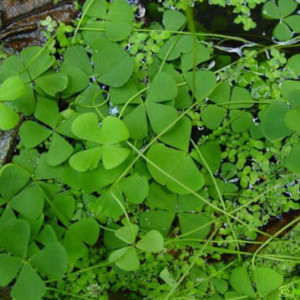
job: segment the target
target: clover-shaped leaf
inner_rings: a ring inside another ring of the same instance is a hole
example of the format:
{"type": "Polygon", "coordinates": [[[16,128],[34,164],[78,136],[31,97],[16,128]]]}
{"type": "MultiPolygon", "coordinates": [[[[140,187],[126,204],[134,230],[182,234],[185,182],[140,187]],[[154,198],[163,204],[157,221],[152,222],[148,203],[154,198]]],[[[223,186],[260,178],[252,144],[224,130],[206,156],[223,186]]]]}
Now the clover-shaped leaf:
{"type": "Polygon", "coordinates": [[[178,90],[176,82],[172,77],[172,76],[165,72],[159,72],[154,78],[150,86],[149,93],[148,91],[147,101],[152,102],[162,102],[174,99],[177,96],[178,90]]]}
{"type": "Polygon", "coordinates": [[[31,78],[31,79],[35,79],[41,75],[45,72],[53,65],[55,61],[55,57],[54,56],[50,54],[50,50],[46,48],[44,48],[37,46],[32,46],[22,50],[20,55],[24,65],[27,66],[27,70],[31,78]]]}
{"type": "Polygon", "coordinates": [[[22,266],[23,262],[22,259],[15,257],[10,256],[6,254],[0,254],[0,286],[2,287],[6,286],[16,277],[18,272],[22,266]]]}
{"type": "Polygon", "coordinates": [[[93,47],[93,54],[92,58],[94,65],[95,74],[100,82],[107,85],[114,87],[119,87],[123,85],[128,81],[132,74],[134,64],[132,59],[129,55],[123,48],[118,45],[111,42],[104,38],[100,38],[94,42],[93,47]]]}
{"type": "Polygon", "coordinates": [[[26,217],[30,219],[37,219],[41,214],[43,210],[44,204],[44,198],[40,190],[35,186],[26,186],[25,188],[21,190],[21,192],[16,195],[10,200],[10,204],[11,208],[20,213],[26,217]]]}
{"type": "Polygon", "coordinates": [[[131,32],[133,28],[133,23],[134,15],[132,9],[129,4],[129,3],[124,0],[114,0],[110,6],[106,18],[107,18],[106,25],[106,34],[107,38],[111,41],[121,41],[127,38],[131,32]]]}
{"type": "Polygon", "coordinates": [[[25,86],[23,82],[19,77],[15,76],[16,77],[10,77],[3,82],[0,87],[0,101],[12,101],[22,97],[25,95],[25,86]]]}
{"type": "Polygon", "coordinates": [[[80,172],[84,172],[88,170],[92,170],[96,168],[97,167],[101,157],[102,152],[100,147],[95,147],[97,148],[93,148],[81,151],[76,153],[70,158],[69,163],[71,167],[80,172]]]}
{"type": "Polygon", "coordinates": [[[101,140],[100,129],[98,122],[98,118],[96,114],[91,112],[89,113],[85,113],[80,115],[73,121],[72,126],[72,131],[77,137],[88,141],[97,143],[101,140]]]}
{"type": "Polygon", "coordinates": [[[134,173],[134,174],[124,179],[120,182],[120,186],[126,197],[129,202],[133,203],[138,204],[143,202],[147,196],[149,191],[149,187],[147,178],[143,176],[141,176],[137,173],[134,173]]]}
{"type": "Polygon", "coordinates": [[[300,174],[300,162],[299,158],[300,152],[300,143],[297,143],[292,149],[287,156],[284,163],[285,167],[292,172],[298,174],[300,174]]]}
{"type": "Polygon", "coordinates": [[[153,230],[149,231],[137,242],[136,247],[144,251],[152,253],[156,253],[159,252],[163,250],[164,243],[164,239],[162,235],[157,231],[156,230],[153,230]]]}
{"type": "Polygon", "coordinates": [[[99,235],[100,231],[99,226],[96,220],[91,218],[83,218],[75,223],[69,226],[69,230],[66,232],[63,243],[66,249],[68,256],[70,260],[74,261],[86,255],[88,251],[86,244],[92,246],[97,242],[99,235]]]}
{"type": "Polygon", "coordinates": [[[204,184],[204,180],[203,176],[195,164],[190,156],[181,151],[172,149],[165,146],[161,144],[156,144],[149,149],[147,155],[148,160],[147,162],[148,168],[151,174],[156,181],[163,185],[166,185],[168,189],[174,192],[181,194],[189,194],[191,190],[196,191],[200,189],[204,184]],[[179,182],[185,186],[180,185],[179,182]]]}
{"type": "Polygon", "coordinates": [[[33,121],[25,121],[21,125],[19,133],[21,142],[26,148],[33,148],[35,147],[44,141],[51,135],[51,131],[48,129],[37,123],[33,121]]]}
{"type": "Polygon", "coordinates": [[[2,103],[0,103],[0,129],[3,130],[9,130],[13,128],[18,124],[19,120],[19,115],[12,109],[8,106],[2,103]]]}
{"type": "Polygon", "coordinates": [[[129,137],[129,132],[126,126],[123,121],[115,117],[109,116],[103,120],[103,121],[101,129],[101,142],[105,144],[114,144],[127,140],[129,137]]]}
{"type": "Polygon", "coordinates": [[[41,91],[47,95],[51,96],[52,97],[57,97],[59,93],[65,90],[68,84],[68,76],[65,74],[61,72],[47,72],[47,73],[41,76],[36,79],[36,89],[41,91]]]}
{"type": "Polygon", "coordinates": [[[54,133],[52,137],[50,147],[49,145],[49,150],[47,154],[47,161],[49,165],[54,166],[60,165],[62,163],[69,158],[73,151],[73,147],[62,137],[58,134],[54,133]]]}
{"type": "Polygon", "coordinates": [[[166,10],[163,15],[163,21],[164,27],[168,30],[174,31],[178,30],[184,26],[186,22],[186,16],[184,15],[180,12],[176,10],[166,10]]]}
{"type": "Polygon", "coordinates": [[[18,277],[16,282],[13,287],[12,292],[11,294],[14,299],[19,300],[25,299],[32,300],[41,299],[44,295],[46,293],[46,289],[45,285],[42,280],[38,275],[31,265],[29,263],[25,263],[18,277]]]}
{"type": "Polygon", "coordinates": [[[51,279],[58,279],[62,277],[65,273],[67,269],[67,256],[66,252],[64,248],[59,242],[49,244],[30,258],[30,262],[39,269],[40,272],[44,274],[51,279]],[[53,267],[55,264],[55,268],[53,267]]]}
{"type": "Polygon", "coordinates": [[[120,268],[126,271],[134,271],[138,269],[139,269],[140,264],[135,248],[131,246],[123,248],[113,251],[109,257],[109,261],[114,263],[120,268]]]}
{"type": "MultiPolygon", "coordinates": [[[[255,267],[253,271],[254,279],[255,284],[257,292],[260,297],[264,297],[266,296],[275,290],[280,287],[283,282],[283,278],[280,274],[273,270],[269,268],[261,267],[255,267]]],[[[242,294],[247,296],[251,298],[256,298],[256,294],[253,287],[250,277],[247,271],[244,267],[238,267],[232,271],[230,279],[230,283],[234,289],[242,294]]]]}
{"type": "Polygon", "coordinates": [[[139,227],[136,225],[129,224],[120,228],[115,231],[115,235],[121,240],[128,244],[132,244],[135,242],[137,234],[139,230],[139,227]]]}
{"type": "Polygon", "coordinates": [[[0,247],[10,253],[16,256],[23,258],[26,256],[27,252],[28,243],[30,235],[30,227],[28,223],[24,220],[20,219],[21,220],[15,220],[5,225],[0,227],[0,247]]]}
{"type": "Polygon", "coordinates": [[[300,33],[300,27],[299,23],[300,19],[300,16],[296,15],[289,16],[297,9],[297,3],[293,0],[278,0],[277,6],[273,1],[269,1],[264,4],[262,12],[263,16],[267,19],[274,20],[280,20],[278,24],[274,27],[273,33],[274,37],[282,41],[286,41],[292,38],[293,32],[300,33]]]}

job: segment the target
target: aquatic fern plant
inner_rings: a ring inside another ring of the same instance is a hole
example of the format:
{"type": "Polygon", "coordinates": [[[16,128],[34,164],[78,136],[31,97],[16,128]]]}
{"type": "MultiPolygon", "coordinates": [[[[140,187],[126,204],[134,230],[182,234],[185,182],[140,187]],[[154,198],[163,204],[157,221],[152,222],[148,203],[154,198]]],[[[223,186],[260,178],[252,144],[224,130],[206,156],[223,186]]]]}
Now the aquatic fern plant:
{"type": "MultiPolygon", "coordinates": [[[[135,19],[136,5],[130,5],[124,0],[89,0],[83,4],[81,17],[72,25],[58,24],[49,18],[42,22],[48,41],[43,47],[29,47],[3,60],[0,66],[0,129],[9,131],[20,123],[18,144],[12,162],[1,167],[0,175],[0,286],[11,286],[11,296],[16,300],[55,299],[109,299],[113,293],[119,299],[240,299],[248,298],[279,299],[291,285],[296,289],[300,279],[281,273],[273,262],[288,263],[291,272],[300,261],[296,251],[273,253],[266,250],[289,243],[289,239],[281,240],[281,234],[299,221],[299,215],[274,232],[266,232],[262,226],[286,213],[299,212],[300,143],[299,138],[300,55],[297,51],[299,37],[291,35],[297,32],[288,18],[295,11],[281,2],[268,1],[263,8],[263,14],[280,22],[274,30],[275,39],[288,40],[284,43],[263,43],[241,37],[211,32],[196,24],[191,6],[178,4],[178,9],[164,9],[160,22],[146,23],[135,19]]],[[[237,11],[247,14],[249,9],[264,1],[230,1],[237,11]]],[[[212,0],[211,4],[226,4],[212,0]]]]}

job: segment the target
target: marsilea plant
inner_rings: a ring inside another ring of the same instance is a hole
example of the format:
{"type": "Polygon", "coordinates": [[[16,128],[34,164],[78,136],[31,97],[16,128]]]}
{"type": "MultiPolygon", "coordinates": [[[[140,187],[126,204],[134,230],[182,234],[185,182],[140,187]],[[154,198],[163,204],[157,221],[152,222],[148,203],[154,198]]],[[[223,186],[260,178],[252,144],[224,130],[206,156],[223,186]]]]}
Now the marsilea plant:
{"type": "Polygon", "coordinates": [[[296,11],[297,1],[269,1],[262,7],[264,16],[280,21],[274,30],[274,36],[288,42],[263,45],[240,37],[222,35],[198,28],[189,5],[183,5],[181,10],[164,9],[160,22],[144,23],[135,19],[136,5],[130,5],[124,0],[91,0],[84,3],[80,19],[74,21],[74,26],[59,24],[49,18],[42,24],[49,26],[47,36],[56,28],[56,32],[43,47],[29,47],[3,60],[0,66],[0,129],[9,131],[20,123],[18,144],[12,161],[0,169],[0,287],[11,286],[11,296],[17,300],[60,299],[108,299],[114,294],[119,299],[282,299],[288,289],[291,300],[299,288],[299,278],[292,273],[299,261],[299,241],[281,240],[279,235],[300,221],[298,216],[274,232],[266,233],[261,226],[285,213],[299,211],[300,140],[300,59],[298,39],[291,15],[296,11]],[[219,47],[224,44],[238,44],[239,58],[227,51],[228,47],[219,47]],[[290,274],[278,272],[278,262],[289,265],[290,274]],[[275,249],[283,245],[287,252],[269,252],[265,248],[275,249]],[[257,245],[253,252],[248,245],[257,245]]]}

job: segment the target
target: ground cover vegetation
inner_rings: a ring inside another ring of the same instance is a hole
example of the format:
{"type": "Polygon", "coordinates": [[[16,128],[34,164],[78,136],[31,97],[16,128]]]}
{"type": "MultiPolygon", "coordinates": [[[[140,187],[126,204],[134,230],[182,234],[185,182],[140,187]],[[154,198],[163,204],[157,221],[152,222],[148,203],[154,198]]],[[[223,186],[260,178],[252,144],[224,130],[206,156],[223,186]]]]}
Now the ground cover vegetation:
{"type": "Polygon", "coordinates": [[[255,27],[250,10],[259,9],[263,22],[274,25],[273,33],[262,42],[243,37],[210,31],[194,13],[200,2],[176,1],[150,2],[146,9],[158,16],[156,21],[140,18],[141,5],[120,0],[88,0],[81,6],[77,4],[82,13],[73,25],[60,24],[48,17],[40,23],[48,40],[44,46],[29,47],[2,60],[0,67],[0,129],[9,131],[20,123],[19,140],[12,162],[3,166],[0,172],[0,287],[11,286],[11,296],[17,300],[60,299],[213,299],[294,299],[300,296],[299,265],[299,222],[300,126],[300,71],[298,2],[293,0],[205,1],[210,5],[224,6],[238,15],[235,20],[242,32],[255,27]],[[271,234],[264,231],[266,225],[291,214],[297,215],[271,234]]]}

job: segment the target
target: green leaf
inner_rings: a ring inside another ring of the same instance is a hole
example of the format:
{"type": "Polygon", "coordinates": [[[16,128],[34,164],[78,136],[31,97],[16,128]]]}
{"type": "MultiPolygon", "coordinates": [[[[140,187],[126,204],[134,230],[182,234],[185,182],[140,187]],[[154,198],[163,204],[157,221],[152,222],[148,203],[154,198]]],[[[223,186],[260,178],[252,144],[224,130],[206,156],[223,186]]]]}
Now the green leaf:
{"type": "Polygon", "coordinates": [[[269,1],[265,3],[263,7],[262,12],[263,17],[267,19],[272,20],[280,19],[281,15],[279,9],[276,4],[273,1],[269,1]]]}
{"type": "Polygon", "coordinates": [[[283,18],[291,14],[295,11],[297,7],[297,3],[293,0],[278,0],[278,5],[280,12],[282,18],[283,16],[283,18]]]}
{"type": "Polygon", "coordinates": [[[42,153],[38,162],[37,167],[35,171],[35,175],[36,179],[53,179],[58,178],[62,176],[63,168],[62,166],[50,166],[47,161],[47,153],[42,153]]]}
{"type": "Polygon", "coordinates": [[[137,255],[136,250],[132,247],[127,247],[117,250],[113,251],[109,257],[109,261],[111,262],[115,262],[116,265],[121,269],[127,271],[134,271],[139,269],[140,264],[137,255]]]}
{"type": "Polygon", "coordinates": [[[73,224],[69,227],[70,231],[73,234],[78,238],[83,241],[87,244],[91,246],[92,246],[97,242],[99,235],[100,231],[99,226],[96,220],[91,218],[83,218],[77,222],[73,224]]]}
{"type": "Polygon", "coordinates": [[[166,185],[168,189],[176,193],[182,194],[186,194],[191,193],[186,188],[182,187],[179,183],[184,185],[191,190],[196,191],[200,189],[204,184],[204,179],[201,173],[190,157],[183,152],[169,148],[161,144],[156,144],[149,149],[147,155],[148,160],[147,163],[150,173],[157,182],[163,185],[166,185]],[[172,176],[176,181],[176,182],[172,179],[168,176],[172,176]]]}
{"type": "MultiPolygon", "coordinates": [[[[195,211],[195,210],[199,211],[204,204],[204,202],[193,194],[190,194],[186,195],[178,195],[178,212],[184,212],[195,211]]],[[[201,191],[199,194],[204,197],[208,197],[201,191]]]]}
{"type": "Polygon", "coordinates": [[[176,194],[172,193],[162,186],[154,182],[152,182],[150,186],[149,193],[147,200],[147,205],[151,207],[152,208],[156,208],[164,210],[172,211],[176,211],[177,207],[177,198],[176,194]]]}
{"type": "Polygon", "coordinates": [[[64,65],[68,65],[79,68],[80,69],[88,75],[92,75],[93,73],[93,69],[88,57],[88,55],[86,51],[83,46],[79,45],[75,45],[68,48],[64,54],[64,65]]]}
{"type": "Polygon", "coordinates": [[[229,102],[230,98],[230,91],[231,89],[229,83],[225,82],[221,82],[215,89],[210,96],[210,100],[218,104],[225,104],[229,102]]]}
{"type": "Polygon", "coordinates": [[[153,253],[157,253],[162,251],[164,246],[164,239],[160,232],[159,232],[155,230],[150,230],[152,231],[149,231],[137,242],[136,247],[147,252],[153,253]]]}
{"type": "Polygon", "coordinates": [[[220,294],[224,294],[228,289],[228,285],[227,281],[224,280],[219,278],[211,278],[210,281],[213,285],[217,292],[222,293],[220,294]]]}
{"type": "Polygon", "coordinates": [[[27,186],[18,194],[11,199],[10,204],[11,208],[12,208],[23,215],[27,218],[32,219],[38,219],[43,211],[44,203],[44,199],[42,194],[40,190],[35,186],[27,186]]]}
{"type": "Polygon", "coordinates": [[[0,101],[11,101],[15,100],[24,96],[26,92],[24,83],[23,82],[19,77],[15,76],[16,77],[11,77],[5,80],[0,87],[0,101]]]}
{"type": "Polygon", "coordinates": [[[216,78],[214,73],[210,71],[197,71],[194,76],[194,72],[189,72],[185,74],[185,77],[187,82],[190,89],[194,94],[196,98],[197,101],[204,100],[204,98],[209,97],[209,96],[214,90],[216,86],[216,78]]]}
{"type": "Polygon", "coordinates": [[[118,45],[111,42],[104,38],[99,38],[93,45],[93,54],[92,58],[94,62],[94,66],[95,74],[100,82],[104,84],[108,85],[112,87],[119,87],[123,85],[128,81],[132,74],[134,64],[133,60],[129,55],[123,48],[118,45]]]}
{"type": "Polygon", "coordinates": [[[2,81],[2,82],[11,77],[18,76],[26,83],[30,81],[30,78],[28,72],[24,70],[26,68],[25,67],[19,58],[15,55],[10,55],[9,57],[4,60],[1,64],[0,69],[0,81],[2,81]]]}
{"type": "Polygon", "coordinates": [[[140,104],[134,108],[125,116],[123,120],[126,125],[127,125],[130,135],[131,138],[139,140],[144,138],[147,137],[148,133],[148,126],[146,113],[145,106],[144,104],[140,104]]]}
{"type": "MultiPolygon", "coordinates": [[[[115,232],[111,231],[105,230],[103,234],[103,243],[106,248],[110,250],[113,250],[125,247],[129,246],[124,242],[120,240],[120,239],[116,237],[115,232]]],[[[116,229],[120,228],[120,226],[115,224],[116,223],[113,223],[108,226],[108,227],[112,229],[116,229]]]]}
{"type": "Polygon", "coordinates": [[[52,128],[55,128],[57,124],[59,116],[59,110],[58,105],[55,101],[46,99],[47,98],[40,98],[42,99],[38,99],[35,114],[34,113],[35,118],[52,128]]]}
{"type": "Polygon", "coordinates": [[[65,90],[68,84],[68,76],[65,74],[61,72],[50,72],[36,79],[36,88],[37,88],[41,89],[44,93],[52,97],[57,97],[59,93],[65,90]]]}
{"type": "Polygon", "coordinates": [[[121,240],[128,244],[132,244],[135,242],[137,234],[139,230],[139,227],[136,225],[127,225],[120,228],[115,231],[115,235],[121,240]]]}
{"type": "Polygon", "coordinates": [[[277,25],[276,25],[273,31],[273,36],[277,39],[281,41],[287,41],[291,39],[292,37],[292,33],[288,26],[283,22],[282,21],[277,25]]]}
{"type": "Polygon", "coordinates": [[[119,146],[117,145],[106,145],[101,148],[102,154],[102,158],[103,164],[105,169],[109,170],[115,168],[124,162],[129,155],[130,154],[130,150],[119,146]]]}
{"type": "Polygon", "coordinates": [[[97,106],[97,110],[105,117],[108,113],[108,105],[106,104],[106,100],[104,96],[106,92],[105,90],[102,90],[97,82],[93,82],[92,84],[87,87],[84,91],[79,94],[75,101],[77,105],[77,111],[80,113],[95,112],[95,109],[97,106]]]}
{"type": "Polygon", "coordinates": [[[205,46],[201,44],[199,44],[195,46],[197,52],[193,53],[195,52],[193,51],[187,54],[183,54],[181,57],[181,68],[183,72],[186,72],[196,67],[201,63],[207,61],[210,57],[210,53],[209,49],[205,46]]]}
{"type": "Polygon", "coordinates": [[[286,126],[290,129],[295,131],[300,132],[300,112],[299,110],[291,109],[293,110],[288,110],[284,118],[286,126]]]}
{"type": "Polygon", "coordinates": [[[148,211],[142,212],[139,219],[141,228],[142,228],[146,230],[150,230],[154,229],[159,231],[164,237],[168,237],[167,236],[175,216],[174,212],[163,211],[159,210],[152,210],[148,211]]]}
{"type": "Polygon", "coordinates": [[[2,169],[0,175],[0,192],[3,197],[7,200],[8,200],[16,194],[27,184],[30,179],[30,174],[28,174],[26,170],[23,169],[17,165],[11,164],[2,169]]]}
{"type": "Polygon", "coordinates": [[[284,19],[285,23],[296,33],[300,33],[300,16],[298,15],[294,15],[290,16],[284,19]]]}
{"type": "Polygon", "coordinates": [[[31,46],[33,47],[28,47],[23,50],[22,50],[20,55],[24,65],[25,65],[30,76],[32,80],[36,79],[38,77],[48,70],[54,63],[55,61],[55,57],[51,55],[50,54],[50,50],[46,48],[44,48],[37,46],[31,46]]]}
{"type": "Polygon", "coordinates": [[[191,120],[187,117],[182,117],[182,118],[178,120],[174,126],[159,138],[160,140],[166,144],[174,147],[180,150],[187,152],[189,147],[192,129],[192,124],[191,120]]]}
{"type": "Polygon", "coordinates": [[[220,125],[224,118],[226,114],[226,110],[225,108],[214,105],[208,105],[206,108],[206,110],[202,110],[201,113],[201,117],[204,124],[208,129],[216,129],[220,125]]]}
{"type": "Polygon", "coordinates": [[[87,255],[88,253],[88,249],[86,246],[74,233],[70,232],[66,232],[65,237],[64,235],[63,245],[67,252],[68,260],[72,262],[87,255]]]}
{"type": "Polygon", "coordinates": [[[37,150],[35,149],[22,149],[19,155],[15,155],[13,159],[13,162],[16,164],[21,166],[30,173],[33,173],[36,167],[38,161],[39,155],[37,150]]]}
{"type": "Polygon", "coordinates": [[[300,76],[300,54],[298,54],[291,56],[288,60],[287,65],[290,69],[294,71],[297,76],[300,76]]]}
{"type": "Polygon", "coordinates": [[[230,103],[230,107],[231,109],[235,109],[248,108],[253,106],[253,100],[248,90],[244,88],[236,86],[233,87],[230,103]]]}
{"type": "Polygon", "coordinates": [[[53,243],[48,245],[43,249],[31,257],[30,261],[34,266],[38,268],[40,272],[47,276],[50,279],[58,279],[62,278],[66,271],[68,263],[66,250],[64,248],[60,243],[53,243]]]}
{"type": "Polygon", "coordinates": [[[101,19],[105,18],[106,12],[106,1],[104,0],[96,0],[98,1],[92,0],[87,0],[86,2],[85,0],[83,7],[82,6],[82,11],[85,12],[86,16],[93,17],[101,19]]]}
{"type": "Polygon", "coordinates": [[[121,41],[127,38],[130,34],[133,28],[133,22],[134,16],[133,11],[128,2],[124,0],[114,0],[110,6],[107,14],[106,29],[106,34],[107,38],[111,41],[121,41]]]}
{"type": "Polygon", "coordinates": [[[163,15],[163,24],[164,26],[167,30],[176,31],[180,29],[185,25],[186,21],[186,16],[176,10],[166,10],[163,15]]]}
{"type": "Polygon", "coordinates": [[[52,226],[48,224],[46,225],[45,225],[43,229],[39,234],[36,239],[38,242],[45,246],[52,243],[57,242],[57,236],[52,226]]]}
{"type": "Polygon", "coordinates": [[[286,114],[288,110],[286,104],[283,102],[278,101],[269,105],[266,109],[261,111],[259,115],[261,122],[262,129],[264,136],[270,140],[274,140],[284,138],[282,137],[288,136],[291,132],[291,131],[286,125],[284,119],[285,121],[285,114],[286,114]]]}
{"type": "Polygon", "coordinates": [[[67,87],[63,90],[62,95],[63,99],[69,98],[71,96],[80,92],[86,88],[89,85],[90,81],[88,75],[83,71],[80,68],[76,67],[63,63],[61,66],[60,71],[68,76],[68,83],[67,87]]]}
{"type": "Polygon", "coordinates": [[[25,147],[26,148],[33,148],[37,146],[47,139],[51,134],[51,131],[35,122],[31,121],[26,121],[22,123],[22,124],[19,131],[19,134],[21,142],[25,147]]]}
{"type": "Polygon", "coordinates": [[[12,257],[6,254],[0,254],[0,286],[3,287],[7,286],[17,275],[23,263],[23,261],[19,258],[12,257]]]}
{"type": "Polygon", "coordinates": [[[117,198],[122,205],[124,205],[123,197],[119,189],[114,189],[113,192],[109,191],[106,192],[101,195],[97,200],[96,205],[95,204],[97,213],[102,217],[109,217],[115,220],[115,221],[119,219],[122,214],[124,213],[122,209],[118,203],[115,198],[117,198]]]}
{"type": "Polygon", "coordinates": [[[49,150],[47,154],[47,160],[48,164],[52,166],[56,166],[62,163],[68,159],[73,152],[73,147],[63,138],[58,134],[54,133],[53,132],[51,143],[49,147],[49,150]]]}
{"type": "MultiPolygon", "coordinates": [[[[85,25],[87,27],[91,29],[86,31],[85,30],[81,33],[88,46],[91,46],[96,41],[100,38],[105,38],[105,21],[103,20],[99,21],[94,19],[88,19],[85,25]],[[101,31],[98,30],[100,29],[101,31]]],[[[105,5],[106,7],[106,0],[97,0],[99,1],[94,1],[94,3],[98,3],[99,2],[104,1],[104,10],[106,10],[105,5]]],[[[87,3],[88,1],[84,2],[87,3]]],[[[106,16],[102,17],[105,18],[105,17],[106,16]]]]}
{"type": "Polygon", "coordinates": [[[25,263],[15,284],[13,287],[11,294],[14,299],[17,300],[38,300],[42,299],[42,298],[46,292],[46,288],[45,285],[42,280],[31,266],[29,263],[25,263]]]}
{"type": "Polygon", "coordinates": [[[30,234],[30,227],[27,221],[20,219],[12,221],[5,225],[0,227],[0,247],[10,253],[19,257],[23,258],[26,256],[27,250],[30,234]]]}
{"type": "Polygon", "coordinates": [[[147,196],[149,191],[149,187],[147,178],[143,176],[141,176],[137,173],[134,173],[134,174],[126,178],[121,181],[120,186],[128,201],[132,203],[139,204],[143,202],[147,196]]]}
{"type": "MultiPolygon", "coordinates": [[[[204,159],[213,173],[218,170],[221,164],[221,152],[220,145],[216,142],[206,142],[204,145],[198,146],[198,149],[204,158],[204,159]]],[[[197,152],[195,148],[192,152],[192,157],[202,164],[204,167],[204,163],[199,155],[198,150],[197,152]]]]}
{"type": "Polygon", "coordinates": [[[112,116],[108,116],[103,120],[101,130],[101,142],[105,144],[113,144],[121,142],[127,140],[129,137],[129,132],[127,128],[127,127],[123,121],[117,118],[112,116]]]}
{"type": "Polygon", "coordinates": [[[150,122],[151,126],[153,130],[156,134],[160,134],[163,131],[169,127],[172,128],[171,124],[177,119],[178,115],[177,111],[174,107],[167,105],[156,103],[147,103],[146,105],[146,109],[150,122]]]}
{"type": "Polygon", "coordinates": [[[231,127],[233,131],[233,132],[240,133],[245,131],[248,130],[253,121],[253,117],[252,114],[246,111],[234,110],[232,110],[230,111],[231,127]]]}
{"type": "Polygon", "coordinates": [[[141,95],[138,95],[139,92],[136,85],[135,81],[131,78],[126,84],[121,87],[117,88],[112,87],[111,89],[110,87],[110,98],[111,102],[115,105],[121,104],[125,104],[129,99],[130,101],[131,99],[130,104],[142,103],[142,100],[141,95]]]}
{"type": "Polygon", "coordinates": [[[70,220],[71,220],[72,217],[74,213],[75,209],[76,202],[74,198],[73,197],[69,195],[62,194],[57,196],[53,199],[53,206],[63,215],[65,219],[70,220]]]}
{"type": "Polygon", "coordinates": [[[0,103],[0,129],[3,130],[9,130],[13,128],[18,124],[19,120],[19,116],[16,112],[6,105],[2,103],[0,103]]]}
{"type": "Polygon", "coordinates": [[[293,91],[295,94],[297,90],[300,90],[300,81],[286,80],[282,82],[281,87],[281,92],[284,98],[289,99],[290,97],[290,93],[291,95],[293,91]]]}
{"type": "Polygon", "coordinates": [[[176,287],[177,283],[176,281],[172,276],[167,268],[165,268],[160,272],[159,276],[169,287],[174,288],[176,287]]]}
{"type": "Polygon", "coordinates": [[[165,72],[159,72],[153,79],[150,86],[147,98],[148,103],[149,102],[162,102],[170,100],[172,100],[177,96],[178,92],[177,84],[176,82],[171,75],[165,72]]]}
{"type": "Polygon", "coordinates": [[[96,114],[91,112],[87,113],[81,114],[73,121],[71,129],[74,135],[81,139],[83,139],[92,142],[99,143],[101,139],[101,133],[100,128],[98,122],[98,118],[96,114]]]}
{"type": "Polygon", "coordinates": [[[199,239],[204,239],[210,231],[211,225],[210,220],[211,222],[211,218],[206,215],[202,214],[198,214],[180,213],[179,215],[179,219],[181,231],[181,234],[183,234],[187,236],[185,237],[199,239]]]}
{"type": "Polygon", "coordinates": [[[300,174],[300,162],[299,158],[300,154],[300,143],[296,144],[298,145],[295,145],[287,156],[284,163],[285,167],[291,171],[292,172],[298,174],[300,174]]]}
{"type": "Polygon", "coordinates": [[[246,269],[242,267],[238,267],[233,270],[230,277],[230,283],[232,287],[243,295],[245,295],[251,298],[255,298],[256,296],[255,292],[252,285],[251,281],[246,269]]]}
{"type": "Polygon", "coordinates": [[[254,272],[254,278],[258,294],[262,297],[263,297],[269,294],[280,287],[282,285],[283,281],[283,276],[277,272],[271,269],[263,267],[255,267],[254,272]]]}
{"type": "Polygon", "coordinates": [[[70,158],[69,163],[72,168],[80,172],[85,172],[88,170],[92,170],[94,169],[98,166],[102,153],[100,146],[95,148],[93,148],[81,151],[76,153],[70,158]]]}

